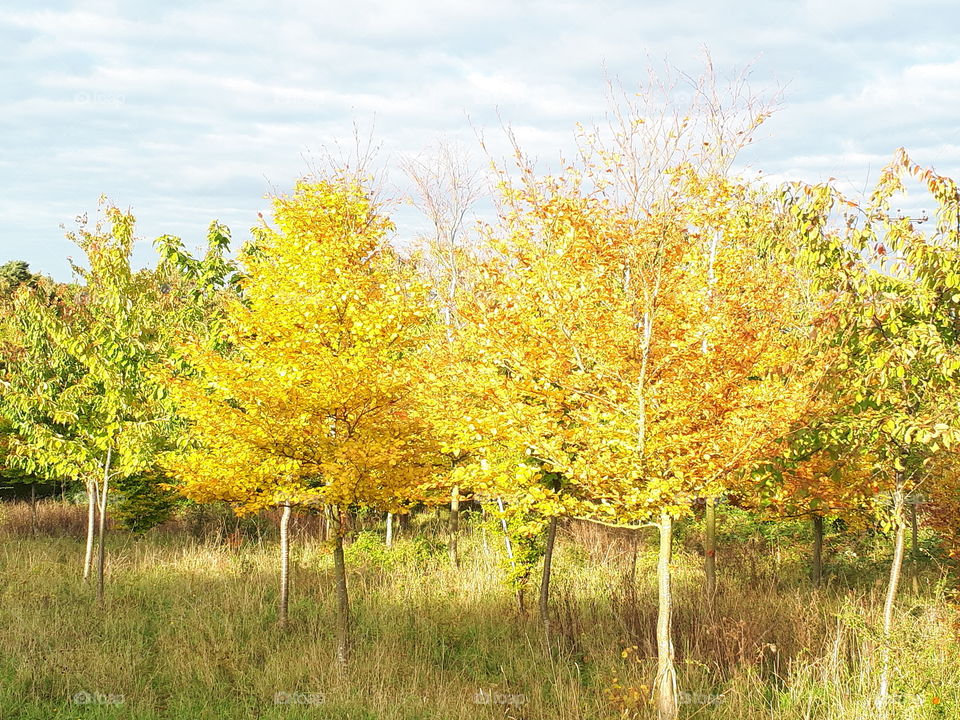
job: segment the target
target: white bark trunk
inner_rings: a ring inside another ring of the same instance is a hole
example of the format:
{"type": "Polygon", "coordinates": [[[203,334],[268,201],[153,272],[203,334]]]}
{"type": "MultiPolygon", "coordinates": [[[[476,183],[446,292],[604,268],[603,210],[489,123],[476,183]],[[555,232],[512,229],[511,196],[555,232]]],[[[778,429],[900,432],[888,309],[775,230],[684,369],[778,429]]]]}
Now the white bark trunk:
{"type": "Polygon", "coordinates": [[[448,552],[450,559],[454,566],[459,566],[458,540],[459,530],[459,509],[460,501],[459,486],[454,486],[451,491],[451,495],[450,514],[448,526],[448,552]]]}
{"type": "Polygon", "coordinates": [[[705,538],[704,545],[705,557],[704,561],[705,565],[706,592],[708,607],[713,608],[715,603],[716,588],[716,500],[713,496],[706,498],[705,525],[705,538]]]}
{"type": "Polygon", "coordinates": [[[102,604],[104,600],[105,568],[106,556],[105,547],[106,525],[106,514],[109,489],[110,472],[112,456],[112,448],[108,448],[104,466],[102,494],[100,495],[99,510],[98,564],[97,569],[98,580],[97,593],[98,602],[102,604]]]}
{"type": "Polygon", "coordinates": [[[281,562],[279,608],[278,622],[282,628],[288,625],[289,579],[289,524],[293,508],[288,504],[284,504],[280,522],[280,540],[281,562]]]}
{"type": "Polygon", "coordinates": [[[654,684],[654,698],[659,720],[676,720],[679,710],[677,680],[672,639],[672,598],[670,562],[672,557],[672,517],[666,513],[661,513],[659,526],[660,538],[657,572],[658,587],[657,658],[657,673],[654,684]]]}
{"type": "Polygon", "coordinates": [[[877,701],[877,705],[882,708],[886,706],[889,696],[889,691],[891,668],[891,653],[890,644],[893,627],[893,615],[896,597],[903,561],[905,541],[904,504],[904,495],[902,474],[898,472],[896,489],[894,493],[893,519],[895,530],[894,549],[883,613],[883,637],[884,643],[881,655],[881,675],[877,701]]]}
{"type": "Polygon", "coordinates": [[[83,570],[83,578],[84,582],[88,582],[92,567],[96,521],[96,514],[98,502],[97,482],[91,477],[87,482],[88,507],[87,520],[87,525],[86,546],[83,570]]]}

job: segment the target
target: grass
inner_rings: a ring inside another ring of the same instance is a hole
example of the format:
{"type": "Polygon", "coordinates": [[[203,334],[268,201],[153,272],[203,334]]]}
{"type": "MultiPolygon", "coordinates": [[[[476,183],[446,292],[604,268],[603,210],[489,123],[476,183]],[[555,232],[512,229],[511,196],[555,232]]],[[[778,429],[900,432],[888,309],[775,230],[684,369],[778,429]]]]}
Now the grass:
{"type": "MultiPolygon", "coordinates": [[[[98,608],[91,588],[81,583],[82,539],[64,517],[84,510],[44,502],[32,528],[26,506],[5,506],[0,558],[0,717],[29,720],[106,719],[322,718],[333,720],[602,719],[651,717],[645,689],[653,680],[655,605],[653,536],[639,538],[635,579],[629,578],[633,541],[626,533],[578,524],[565,527],[560,537],[552,598],[558,646],[550,653],[542,645],[536,619],[519,613],[514,595],[502,582],[501,540],[493,523],[466,522],[460,569],[449,564],[431,513],[417,518],[422,526],[387,550],[371,528],[348,548],[355,646],[351,663],[342,670],[334,661],[332,559],[329,547],[316,538],[315,520],[302,520],[295,532],[289,629],[276,628],[277,544],[269,521],[247,526],[248,544],[234,552],[219,542],[223,517],[182,518],[139,539],[117,530],[111,540],[106,606],[98,608]]],[[[675,635],[684,717],[706,720],[853,720],[879,717],[871,702],[879,671],[879,612],[883,596],[886,540],[833,534],[827,586],[816,591],[806,581],[807,530],[800,524],[758,527],[745,516],[727,508],[719,556],[720,591],[714,612],[703,604],[698,525],[686,522],[675,553],[675,635]]],[[[893,639],[895,719],[960,718],[960,619],[945,571],[931,556],[911,565],[898,603],[896,635],[893,639]]]]}

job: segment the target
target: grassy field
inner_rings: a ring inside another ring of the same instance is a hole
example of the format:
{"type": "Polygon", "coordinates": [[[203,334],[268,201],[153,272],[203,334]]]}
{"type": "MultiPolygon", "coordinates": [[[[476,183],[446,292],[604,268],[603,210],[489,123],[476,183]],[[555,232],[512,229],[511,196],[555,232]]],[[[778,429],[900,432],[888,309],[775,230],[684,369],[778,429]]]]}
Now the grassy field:
{"type": "MultiPolygon", "coordinates": [[[[276,629],[277,543],[268,520],[250,526],[246,545],[232,550],[218,541],[214,526],[183,519],[138,538],[118,531],[112,535],[106,605],[101,609],[80,577],[82,509],[49,504],[42,507],[36,531],[32,533],[25,506],[5,506],[0,541],[0,717],[28,720],[105,719],[323,718],[333,720],[460,720],[490,718],[581,720],[651,717],[645,691],[653,676],[655,608],[653,536],[639,537],[635,577],[631,578],[633,540],[624,533],[578,524],[562,528],[552,596],[558,647],[544,648],[535,617],[520,613],[514,593],[503,584],[501,541],[494,524],[475,518],[465,524],[461,568],[450,565],[432,512],[419,517],[413,530],[387,550],[376,528],[360,533],[348,550],[355,641],[352,662],[343,670],[334,661],[332,563],[330,549],[305,525],[294,532],[290,627],[276,629]]],[[[703,605],[699,526],[683,523],[676,553],[675,642],[679,660],[682,717],[706,720],[850,720],[879,717],[871,704],[878,673],[878,618],[885,583],[886,539],[830,534],[827,585],[815,591],[806,580],[807,531],[803,523],[760,524],[727,509],[718,560],[721,587],[715,612],[703,605]]],[[[953,581],[930,553],[909,564],[897,610],[897,633],[893,640],[895,719],[960,718],[960,647],[953,581]]]]}

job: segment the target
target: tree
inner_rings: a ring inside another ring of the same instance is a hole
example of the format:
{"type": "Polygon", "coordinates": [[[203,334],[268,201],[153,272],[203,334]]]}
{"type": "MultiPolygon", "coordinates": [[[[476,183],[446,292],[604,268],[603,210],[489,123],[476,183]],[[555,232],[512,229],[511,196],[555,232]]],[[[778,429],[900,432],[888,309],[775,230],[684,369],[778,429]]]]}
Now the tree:
{"type": "MultiPolygon", "coordinates": [[[[439,303],[444,332],[448,345],[453,345],[462,323],[458,310],[461,295],[469,291],[471,260],[470,234],[467,225],[469,214],[481,196],[482,189],[477,171],[471,169],[469,158],[463,148],[442,141],[431,153],[404,161],[403,169],[415,187],[414,204],[428,219],[432,227],[421,239],[418,259],[421,270],[428,276],[439,303]]],[[[455,482],[450,488],[450,504],[448,552],[452,562],[458,565],[459,506],[463,488],[455,482]]],[[[468,457],[459,452],[441,451],[452,470],[468,457]]],[[[455,349],[447,348],[453,353],[440,351],[437,359],[447,366],[458,362],[455,349]]],[[[443,433],[445,414],[433,415],[434,430],[443,433]]]]}
{"type": "Polygon", "coordinates": [[[660,530],[657,702],[662,717],[676,716],[677,698],[671,634],[670,549],[674,519],[688,513],[695,498],[716,492],[726,477],[760,459],[802,413],[810,393],[809,380],[798,372],[807,341],[790,300],[799,290],[788,272],[763,250],[776,230],[771,200],[742,185],[714,176],[703,177],[689,170],[677,172],[670,207],[643,220],[583,183],[583,174],[572,170],[560,177],[538,178],[532,171],[521,173],[521,183],[500,185],[506,210],[501,229],[490,232],[490,258],[482,264],[477,302],[463,310],[474,331],[475,354],[485,367],[487,413],[478,428],[491,447],[510,447],[514,458],[526,456],[534,462],[514,462],[502,479],[529,497],[544,516],[565,514],[620,526],[654,523],[660,530]],[[563,480],[553,489],[542,481],[548,474],[563,480]],[[702,312],[708,294],[710,313],[702,312]]]}
{"type": "Polygon", "coordinates": [[[826,445],[844,448],[868,462],[886,494],[885,521],[895,540],[882,622],[884,641],[877,704],[885,709],[889,695],[891,664],[889,640],[905,545],[905,503],[907,494],[938,481],[931,471],[957,441],[960,424],[958,381],[960,374],[960,226],[960,193],[954,181],[917,166],[901,148],[883,171],[871,196],[862,204],[851,202],[830,186],[790,186],[787,191],[788,205],[797,229],[807,244],[797,259],[821,271],[819,280],[836,294],[830,317],[835,331],[828,341],[843,353],[832,375],[833,408],[809,429],[826,445]],[[905,177],[918,179],[938,204],[936,229],[923,233],[912,218],[890,214],[890,199],[905,192],[905,177]],[[847,211],[840,227],[830,225],[838,210],[847,211]]]}
{"type": "Polygon", "coordinates": [[[32,284],[36,279],[34,275],[30,272],[28,263],[24,261],[10,261],[0,266],[0,291],[6,294],[12,294],[19,286],[32,284]]]}
{"type": "MultiPolygon", "coordinates": [[[[361,179],[345,174],[298,182],[292,195],[274,197],[273,227],[264,224],[241,252],[242,297],[225,297],[222,325],[212,344],[193,337],[179,346],[190,370],[169,373],[169,388],[180,413],[189,423],[185,446],[166,462],[183,494],[196,501],[225,500],[241,513],[282,505],[286,519],[292,506],[336,505],[338,520],[334,551],[338,606],[337,659],[346,663],[349,649],[349,609],[343,551],[346,510],[355,504],[393,511],[421,495],[420,487],[434,470],[423,458],[431,443],[412,399],[412,389],[422,378],[420,350],[431,313],[425,290],[399,263],[386,238],[392,225],[361,179]]],[[[286,597],[287,540],[283,536],[281,599],[286,597]]],[[[287,611],[281,602],[281,622],[287,611]]]]}
{"type": "Polygon", "coordinates": [[[229,257],[231,234],[229,228],[217,221],[212,221],[208,229],[206,251],[202,257],[194,257],[187,251],[181,238],[170,235],[162,235],[153,242],[161,258],[160,268],[168,279],[163,287],[165,294],[173,298],[179,326],[190,328],[192,332],[206,332],[215,336],[219,328],[224,296],[237,296],[240,292],[241,273],[236,260],[229,257]]]}
{"type": "MultiPolygon", "coordinates": [[[[578,150],[588,175],[602,188],[603,194],[625,209],[632,218],[641,220],[674,206],[677,168],[688,167],[699,175],[727,178],[739,152],[753,142],[759,128],[776,110],[779,94],[757,95],[750,87],[750,66],[734,71],[722,81],[716,73],[710,54],[704,51],[704,70],[695,77],[667,66],[661,71],[649,67],[647,79],[628,91],[619,82],[609,81],[606,122],[590,129],[579,127],[578,150]]],[[[705,521],[706,533],[704,552],[705,592],[707,602],[712,604],[716,587],[715,534],[715,502],[723,488],[716,484],[705,499],[705,521]]],[[[706,262],[703,269],[708,281],[705,294],[700,300],[703,312],[708,313],[711,300],[711,285],[715,276],[715,251],[720,238],[717,234],[701,237],[706,247],[706,262]]],[[[705,354],[711,340],[708,332],[701,337],[701,349],[705,354]]]]}
{"type": "MultiPolygon", "coordinates": [[[[12,261],[0,266],[0,340],[4,345],[6,349],[11,349],[9,344],[12,340],[9,332],[4,332],[14,320],[13,315],[15,311],[14,298],[19,287],[32,282],[33,277],[26,262],[22,261],[12,261]]],[[[15,430],[11,423],[0,416],[0,477],[18,477],[23,474],[10,464],[8,458],[10,442],[15,434],[15,430]]],[[[4,353],[2,363],[10,362],[10,356],[4,353]]]]}
{"type": "Polygon", "coordinates": [[[152,466],[140,475],[116,478],[115,487],[119,495],[112,514],[120,527],[135,533],[141,534],[161,524],[170,518],[178,505],[178,496],[165,487],[167,479],[156,466],[152,466]]]}
{"type": "Polygon", "coordinates": [[[90,575],[95,510],[99,511],[98,599],[103,602],[104,584],[106,513],[111,481],[142,474],[152,463],[163,438],[168,419],[161,406],[162,389],[150,379],[147,369],[163,356],[165,325],[161,316],[162,294],[149,273],[134,273],[129,264],[134,241],[134,216],[110,205],[104,205],[104,220],[91,229],[83,225],[68,237],[78,244],[90,265],[73,267],[80,285],[52,290],[44,284],[15,296],[15,310],[5,325],[6,357],[0,382],[0,412],[17,431],[11,444],[11,461],[24,470],[50,479],[69,478],[87,483],[89,503],[87,548],[83,577],[90,575]]]}

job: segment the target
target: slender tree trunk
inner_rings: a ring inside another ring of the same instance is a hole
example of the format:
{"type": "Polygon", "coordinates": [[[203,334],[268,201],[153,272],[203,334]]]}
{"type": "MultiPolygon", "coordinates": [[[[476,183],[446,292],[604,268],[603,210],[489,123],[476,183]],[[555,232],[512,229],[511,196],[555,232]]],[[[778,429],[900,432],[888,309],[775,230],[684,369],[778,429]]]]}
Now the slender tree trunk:
{"type": "Polygon", "coordinates": [[[918,539],[918,528],[917,505],[916,507],[915,497],[909,505],[909,516],[911,532],[911,552],[910,577],[912,588],[914,594],[919,594],[919,574],[920,570],[919,563],[920,559],[918,539]]]}
{"type": "Polygon", "coordinates": [[[672,600],[670,563],[672,556],[672,517],[667,513],[661,513],[659,526],[660,538],[657,569],[658,591],[657,650],[657,673],[654,684],[654,698],[659,720],[675,720],[678,716],[679,707],[676,669],[674,661],[674,648],[672,640],[672,600]]]}
{"type": "Polygon", "coordinates": [[[278,623],[282,629],[288,625],[289,588],[289,526],[292,510],[290,504],[284,504],[280,522],[280,549],[281,561],[280,584],[278,623]]]}
{"type": "Polygon", "coordinates": [[[510,539],[507,521],[504,516],[504,504],[501,497],[497,497],[497,501],[498,507],[501,514],[500,520],[504,538],[507,556],[511,564],[514,565],[514,556],[510,539]]]}
{"type": "Polygon", "coordinates": [[[914,559],[919,558],[918,539],[918,522],[916,504],[911,502],[910,507],[911,540],[912,554],[914,559]]]}
{"type": "Polygon", "coordinates": [[[31,535],[36,537],[38,526],[36,493],[35,483],[31,483],[31,499],[30,503],[31,509],[31,535]]]}
{"type": "Polygon", "coordinates": [[[883,633],[884,643],[881,656],[882,662],[881,675],[877,701],[877,706],[885,707],[889,697],[889,688],[891,665],[891,656],[890,643],[893,627],[893,615],[897,591],[902,568],[905,542],[904,501],[903,482],[902,473],[898,473],[896,489],[894,493],[894,504],[893,517],[895,532],[894,549],[883,613],[883,633]]]}
{"type": "Polygon", "coordinates": [[[812,555],[811,566],[811,580],[814,587],[818,587],[822,584],[823,566],[822,556],[823,550],[824,528],[823,517],[816,513],[812,515],[813,537],[812,555]]]}
{"type": "Polygon", "coordinates": [[[705,587],[708,607],[713,608],[715,603],[716,589],[716,500],[713,496],[706,499],[704,548],[705,552],[704,566],[705,572],[705,587]]]}
{"type": "Polygon", "coordinates": [[[540,587],[538,610],[544,633],[545,644],[549,647],[551,639],[551,631],[549,615],[549,589],[551,576],[552,560],[557,530],[558,519],[555,515],[550,520],[547,530],[543,569],[540,587]]]}
{"type": "MultiPolygon", "coordinates": [[[[708,609],[713,610],[715,606],[716,588],[716,498],[712,496],[706,498],[705,523],[705,559],[704,563],[705,575],[705,586],[708,609]]],[[[703,310],[704,316],[709,316],[713,290],[716,281],[715,268],[719,233],[714,232],[711,236],[709,248],[707,275],[707,295],[703,310]]],[[[704,333],[701,343],[701,353],[707,355],[709,347],[708,332],[704,333]]]]}
{"type": "Polygon", "coordinates": [[[327,543],[330,539],[331,530],[333,523],[332,510],[330,505],[326,504],[324,505],[323,516],[324,520],[323,525],[323,541],[327,543]]]}
{"type": "Polygon", "coordinates": [[[637,529],[631,532],[631,538],[630,542],[631,548],[629,565],[624,580],[625,591],[631,607],[635,606],[636,592],[636,573],[640,534],[641,530],[637,529]]]}
{"type": "Polygon", "coordinates": [[[106,523],[106,514],[109,490],[110,471],[112,456],[112,448],[108,448],[107,454],[104,465],[103,486],[100,498],[99,513],[98,561],[97,572],[98,577],[97,596],[99,604],[104,603],[104,585],[106,554],[105,549],[106,523]]]}
{"type": "Polygon", "coordinates": [[[96,512],[99,501],[96,480],[88,477],[87,484],[88,505],[87,526],[86,546],[83,573],[83,578],[84,582],[88,582],[92,566],[95,533],[96,521],[96,512]]]}
{"type": "Polygon", "coordinates": [[[452,489],[451,493],[450,514],[448,526],[449,536],[448,545],[448,549],[450,560],[455,566],[459,567],[458,541],[459,529],[459,515],[460,499],[459,486],[455,485],[452,489]]]}
{"type": "Polygon", "coordinates": [[[388,512],[386,518],[386,532],[385,543],[388,548],[392,547],[393,541],[393,523],[394,517],[393,513],[388,512]]]}
{"type": "Polygon", "coordinates": [[[338,525],[335,537],[334,556],[334,564],[337,595],[337,618],[336,637],[337,641],[336,656],[338,663],[344,665],[348,662],[350,650],[350,628],[349,605],[343,543],[346,527],[345,512],[342,508],[338,508],[338,525]]]}
{"type": "MultiPolygon", "coordinates": [[[[512,567],[516,567],[512,545],[510,538],[508,524],[504,515],[504,504],[501,497],[497,497],[496,501],[500,512],[500,519],[504,540],[507,557],[512,567]]],[[[519,615],[525,615],[526,611],[525,602],[525,594],[524,589],[521,585],[516,592],[516,597],[518,608],[519,615]]]]}

